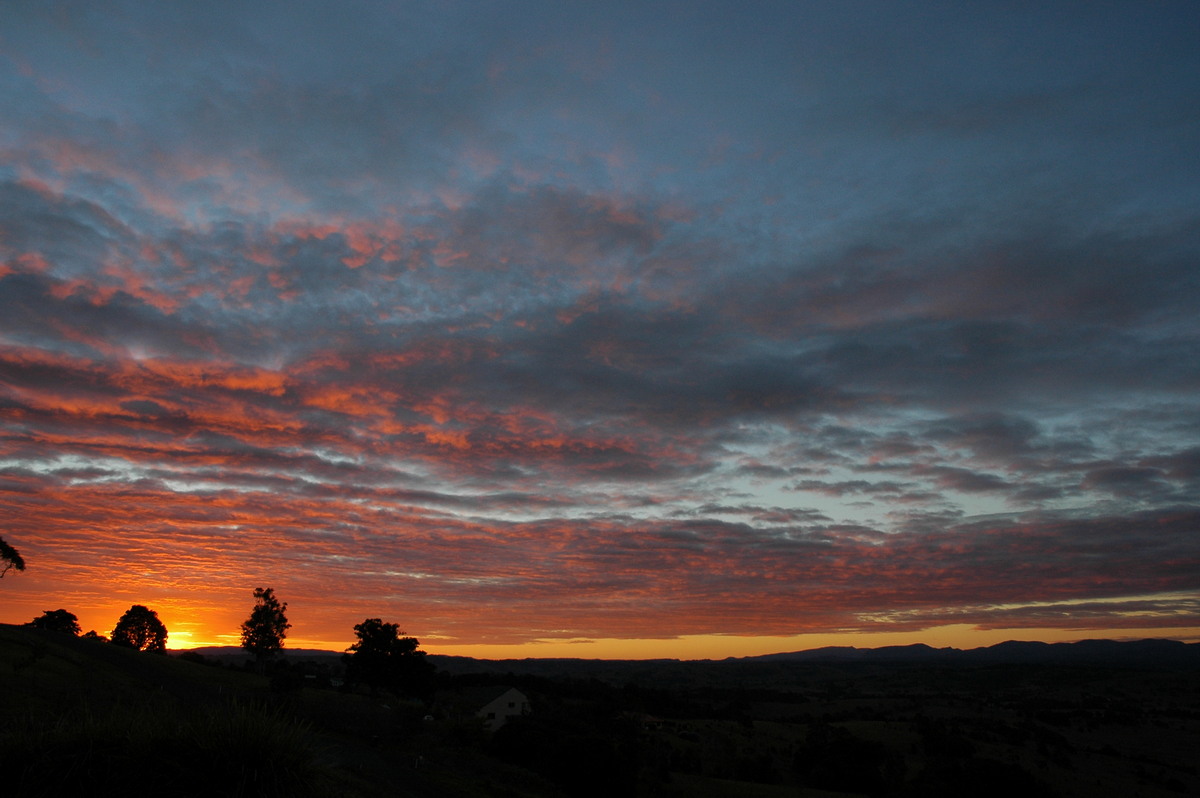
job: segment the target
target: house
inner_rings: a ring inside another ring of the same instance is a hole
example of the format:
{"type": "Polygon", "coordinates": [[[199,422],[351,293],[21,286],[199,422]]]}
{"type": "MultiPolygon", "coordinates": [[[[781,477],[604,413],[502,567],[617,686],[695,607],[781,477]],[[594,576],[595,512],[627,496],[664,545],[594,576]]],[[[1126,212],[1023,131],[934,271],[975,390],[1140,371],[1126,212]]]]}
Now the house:
{"type": "Polygon", "coordinates": [[[531,711],[529,700],[523,693],[515,688],[498,687],[493,689],[494,697],[484,703],[475,713],[476,717],[483,718],[485,727],[490,731],[495,731],[503,726],[509,718],[523,716],[531,711]]]}
{"type": "Polygon", "coordinates": [[[529,698],[519,690],[506,685],[477,685],[438,691],[432,710],[434,717],[440,717],[459,722],[482,722],[481,726],[491,733],[501,728],[508,719],[531,713],[531,704],[529,698]]]}

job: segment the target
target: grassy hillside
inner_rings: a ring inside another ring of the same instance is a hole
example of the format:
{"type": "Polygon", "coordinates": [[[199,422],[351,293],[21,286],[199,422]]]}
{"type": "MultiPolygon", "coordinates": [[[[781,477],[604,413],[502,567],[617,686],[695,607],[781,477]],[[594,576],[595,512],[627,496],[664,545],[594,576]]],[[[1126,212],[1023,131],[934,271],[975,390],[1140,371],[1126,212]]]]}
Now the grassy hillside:
{"type": "Polygon", "coordinates": [[[1200,745],[1200,682],[1192,665],[959,664],[898,662],[598,662],[456,663],[477,671],[441,676],[442,693],[429,704],[310,687],[289,665],[274,682],[256,673],[137,652],[39,630],[0,625],[0,671],[7,687],[0,711],[5,797],[141,793],[169,796],[557,796],[797,796],[804,798],[863,796],[1066,796],[1167,798],[1200,792],[1194,752],[1200,745]],[[534,711],[488,736],[477,721],[450,708],[473,688],[497,684],[516,686],[530,698],[534,711]]]}
{"type": "Polygon", "coordinates": [[[423,708],[356,695],[317,690],[273,690],[265,677],[28,628],[0,625],[0,671],[6,682],[5,699],[0,710],[0,745],[6,766],[4,795],[13,797],[145,792],[163,796],[254,796],[499,795],[553,795],[557,793],[532,774],[498,763],[458,739],[465,731],[446,724],[422,724],[423,708]]]}

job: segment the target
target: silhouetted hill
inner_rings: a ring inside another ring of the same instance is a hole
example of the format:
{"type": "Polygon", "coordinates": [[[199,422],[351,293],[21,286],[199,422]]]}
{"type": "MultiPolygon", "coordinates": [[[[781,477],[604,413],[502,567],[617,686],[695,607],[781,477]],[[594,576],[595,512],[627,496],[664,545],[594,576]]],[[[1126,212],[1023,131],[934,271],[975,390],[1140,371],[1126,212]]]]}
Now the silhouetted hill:
{"type": "Polygon", "coordinates": [[[791,661],[824,662],[851,661],[881,661],[902,662],[925,661],[943,661],[962,652],[952,648],[935,649],[925,644],[913,644],[906,646],[891,646],[876,648],[861,648],[842,646],[741,658],[742,661],[772,662],[791,661]]]}
{"type": "Polygon", "coordinates": [[[965,650],[950,648],[935,649],[923,644],[865,649],[850,647],[835,647],[746,658],[742,661],[779,662],[923,662],[945,664],[1092,664],[1142,666],[1174,666],[1200,663],[1200,645],[1165,639],[1147,639],[1137,641],[1089,640],[1070,643],[1049,643],[1030,641],[1008,641],[988,647],[965,650]]]}
{"type": "MultiPolygon", "coordinates": [[[[640,660],[609,660],[574,658],[531,658],[488,660],[461,656],[431,654],[428,659],[439,669],[451,673],[484,672],[515,672],[550,676],[571,675],[586,677],[619,667],[634,670],[692,663],[761,663],[782,662],[835,663],[844,662],[962,664],[1095,664],[1141,666],[1175,666],[1200,663],[1200,644],[1166,639],[1149,639],[1130,641],[1096,639],[1067,643],[1049,643],[1033,641],[1009,641],[976,649],[936,648],[923,644],[869,648],[838,646],[720,660],[682,660],[667,658],[640,660]]],[[[188,651],[223,662],[251,660],[251,656],[241,647],[213,647],[170,651],[173,656],[188,651]]],[[[344,652],[318,649],[285,648],[281,653],[285,660],[340,660],[344,652]]]]}
{"type": "MultiPolygon", "coordinates": [[[[467,798],[484,795],[560,796],[531,772],[499,761],[477,745],[463,744],[452,722],[435,725],[422,722],[428,710],[422,703],[328,689],[309,689],[304,681],[291,666],[280,667],[270,676],[230,667],[214,667],[218,658],[204,657],[204,663],[134,650],[56,632],[0,623],[0,674],[4,674],[5,699],[0,708],[0,750],[6,771],[0,794],[16,798],[76,795],[125,795],[140,791],[179,798],[226,796],[265,798],[363,798],[380,795],[432,795],[467,798]],[[515,786],[503,792],[486,791],[489,783],[515,786]],[[428,765],[417,771],[412,762],[427,757],[428,765]]],[[[483,733],[467,726],[465,738],[469,742],[483,733]]],[[[337,657],[338,652],[302,652],[337,657]]]]}
{"type": "MultiPolygon", "coordinates": [[[[183,650],[170,650],[169,653],[176,656],[189,652],[227,664],[231,662],[239,663],[253,660],[253,656],[244,649],[236,646],[209,646],[183,650]]],[[[319,649],[291,648],[284,648],[281,652],[281,658],[288,661],[296,661],[315,660],[319,661],[332,660],[340,660],[344,652],[319,649]]]]}
{"type": "Polygon", "coordinates": [[[10,766],[3,793],[13,797],[127,793],[131,784],[151,784],[159,796],[307,796],[432,795],[467,798],[482,796],[643,795],[1013,795],[1070,798],[1163,798],[1200,792],[1193,754],[1200,742],[1200,689],[1195,680],[1198,645],[1165,640],[1048,644],[1015,641],[968,651],[919,645],[865,649],[838,647],[742,659],[615,661],[574,659],[477,660],[463,657],[430,656],[440,670],[438,694],[419,698],[329,688],[306,676],[341,653],[294,649],[264,674],[240,667],[241,649],[200,649],[200,658],[146,654],[43,630],[0,625],[0,660],[7,696],[0,718],[0,750],[10,766]],[[457,698],[498,685],[520,689],[533,710],[491,735],[457,698]],[[225,654],[236,667],[213,667],[225,654]]]}
{"type": "Polygon", "coordinates": [[[802,664],[833,666],[843,664],[970,666],[1001,665],[1096,665],[1134,667],[1175,667],[1200,665],[1200,645],[1162,639],[1149,639],[1137,641],[1088,640],[1072,643],[1054,643],[1011,641],[977,649],[935,648],[922,644],[874,648],[834,647],[721,660],[598,660],[559,658],[539,658],[487,660],[456,656],[430,655],[429,660],[440,670],[450,673],[527,674],[549,678],[567,677],[657,683],[685,672],[696,674],[720,673],[723,678],[742,668],[771,665],[802,664]]]}

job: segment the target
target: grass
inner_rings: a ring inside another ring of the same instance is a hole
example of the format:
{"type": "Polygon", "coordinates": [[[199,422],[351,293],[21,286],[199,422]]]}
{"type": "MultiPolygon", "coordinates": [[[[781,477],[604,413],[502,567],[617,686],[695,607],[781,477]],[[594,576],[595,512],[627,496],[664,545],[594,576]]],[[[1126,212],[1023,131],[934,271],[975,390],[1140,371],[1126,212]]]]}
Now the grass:
{"type": "Polygon", "coordinates": [[[343,770],[328,756],[329,740],[285,703],[274,700],[261,677],[37,630],[0,625],[0,677],[6,681],[6,698],[0,710],[0,744],[6,766],[5,795],[16,798],[144,791],[164,796],[220,795],[237,796],[356,796],[376,794],[373,788],[343,770]]]}
{"type": "Polygon", "coordinates": [[[137,787],[162,795],[297,796],[329,794],[313,789],[331,781],[319,766],[311,729],[272,710],[236,704],[169,714],[151,706],[114,705],[99,710],[85,706],[59,716],[26,715],[7,725],[0,739],[7,760],[13,764],[8,783],[9,796],[51,796],[100,792],[119,794],[137,787]]]}
{"type": "Polygon", "coordinates": [[[159,795],[299,796],[331,794],[332,774],[323,772],[311,726],[254,699],[254,683],[248,676],[44,631],[0,626],[0,671],[7,684],[7,697],[0,718],[0,745],[6,764],[6,795],[34,796],[151,791],[159,795]]]}
{"type": "Polygon", "coordinates": [[[749,782],[708,777],[692,774],[675,773],[668,784],[663,787],[663,796],[687,796],[687,798],[854,798],[858,794],[833,792],[800,788],[794,786],[768,785],[749,782]]]}
{"type": "Polygon", "coordinates": [[[4,798],[47,798],[68,795],[148,793],[169,798],[190,796],[362,798],[379,795],[493,796],[532,797],[558,794],[554,788],[536,775],[487,757],[480,739],[466,739],[453,725],[422,723],[425,707],[361,695],[305,689],[285,695],[274,693],[261,675],[130,650],[40,630],[0,624],[0,678],[5,682],[5,698],[0,704],[0,756],[5,765],[4,798]]]}
{"type": "MultiPolygon", "coordinates": [[[[780,689],[739,691],[740,671],[725,671],[723,688],[625,689],[583,679],[527,679],[517,685],[534,701],[535,714],[490,738],[470,719],[413,702],[305,687],[273,692],[263,675],[147,654],[33,629],[0,625],[0,676],[6,688],[0,706],[0,759],[5,765],[4,796],[152,793],[165,796],[417,796],[536,798],[564,795],[833,796],[866,793],[906,795],[1038,795],[1164,798],[1197,792],[1200,776],[1192,753],[1200,737],[1200,693],[1193,670],[1022,666],[929,671],[921,668],[810,668],[778,669],[780,689]],[[644,727],[631,720],[648,711],[661,721],[644,727]]],[[[678,664],[685,676],[707,666],[678,664]]]]}

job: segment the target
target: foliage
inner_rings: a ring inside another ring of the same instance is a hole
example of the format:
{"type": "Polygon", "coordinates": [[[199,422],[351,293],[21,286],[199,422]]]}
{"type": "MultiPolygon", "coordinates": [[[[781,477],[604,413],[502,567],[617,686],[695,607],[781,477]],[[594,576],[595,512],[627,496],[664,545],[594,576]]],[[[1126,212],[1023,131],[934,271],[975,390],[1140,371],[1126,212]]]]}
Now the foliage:
{"type": "Polygon", "coordinates": [[[260,662],[278,653],[282,648],[287,629],[291,627],[285,614],[287,603],[281,603],[273,593],[273,588],[255,588],[254,595],[256,602],[249,617],[241,626],[241,646],[256,657],[260,662]]]}
{"type": "Polygon", "coordinates": [[[793,768],[803,784],[824,790],[876,794],[886,791],[889,785],[901,783],[904,769],[903,761],[896,753],[878,741],[861,739],[842,728],[818,721],[810,726],[805,744],[794,751],[793,768]]]}
{"type": "Polygon", "coordinates": [[[82,632],[76,615],[64,609],[44,611],[43,615],[30,621],[27,626],[58,632],[66,633],[77,636],[82,632]]]}
{"type": "Polygon", "coordinates": [[[350,646],[344,658],[347,668],[347,676],[351,681],[365,683],[373,689],[385,688],[394,692],[419,693],[429,685],[435,668],[425,659],[426,653],[418,648],[420,642],[415,638],[402,636],[397,624],[384,622],[378,618],[369,618],[354,627],[358,641],[350,646]]]}
{"type": "Polygon", "coordinates": [[[101,642],[108,642],[108,638],[94,630],[90,630],[82,635],[82,639],[83,639],[101,642]]]}
{"type": "Polygon", "coordinates": [[[158,706],[122,705],[101,709],[82,707],[53,719],[25,717],[0,730],[6,758],[19,765],[6,781],[6,794],[21,796],[127,794],[131,784],[153,784],[155,794],[186,796],[213,795],[269,797],[326,795],[333,792],[326,773],[319,768],[310,725],[269,709],[236,703],[164,713],[158,706]]]}
{"type": "Polygon", "coordinates": [[[165,653],[168,634],[167,629],[155,612],[142,605],[133,605],[119,620],[112,633],[111,642],[120,646],[141,650],[165,653]]]}
{"type": "Polygon", "coordinates": [[[172,657],[135,657],[20,626],[0,624],[0,673],[5,674],[6,700],[0,715],[0,752],[7,768],[2,794],[11,798],[128,793],[136,783],[161,796],[313,796],[435,795],[532,797],[541,795],[776,796],[816,795],[977,796],[1124,798],[1130,795],[1200,795],[1200,778],[1194,764],[1200,728],[1182,721],[1200,716],[1194,667],[1054,666],[943,667],[767,664],[751,661],[625,663],[573,660],[456,663],[474,669],[442,680],[465,693],[481,685],[518,687],[534,701],[535,710],[485,737],[472,700],[460,705],[447,693],[435,704],[383,701],[325,690],[293,690],[297,666],[282,667],[268,692],[261,678],[228,668],[200,668],[172,657]]]}
{"type": "Polygon", "coordinates": [[[281,666],[275,669],[270,678],[270,688],[273,693],[286,696],[298,693],[304,685],[305,681],[304,674],[288,666],[286,661],[281,666]]]}
{"type": "Polygon", "coordinates": [[[495,734],[491,743],[491,752],[504,761],[532,770],[557,783],[573,796],[638,795],[638,778],[646,752],[641,750],[642,740],[632,725],[601,716],[575,717],[569,712],[551,712],[510,719],[495,734]]]}
{"type": "Polygon", "coordinates": [[[25,571],[25,563],[19,552],[2,538],[0,538],[0,576],[1,579],[9,570],[14,569],[18,571],[25,571]]]}

